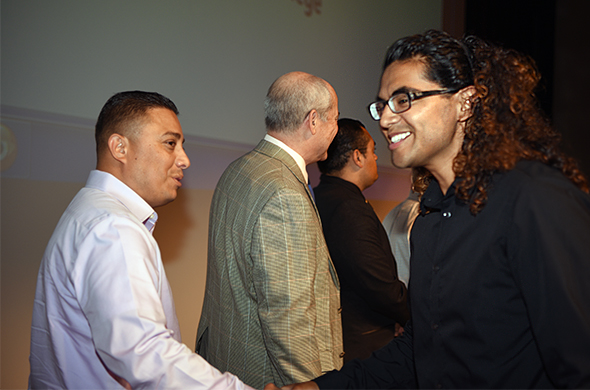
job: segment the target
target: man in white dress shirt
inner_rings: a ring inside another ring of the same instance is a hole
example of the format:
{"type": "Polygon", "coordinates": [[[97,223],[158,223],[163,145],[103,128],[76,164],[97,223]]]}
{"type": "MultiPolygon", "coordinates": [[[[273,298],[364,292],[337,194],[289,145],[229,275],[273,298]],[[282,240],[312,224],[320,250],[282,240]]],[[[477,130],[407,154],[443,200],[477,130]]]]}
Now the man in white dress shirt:
{"type": "Polygon", "coordinates": [[[182,343],[171,291],[164,270],[158,245],[152,235],[158,214],[152,208],[164,205],[175,199],[183,177],[183,170],[189,167],[190,162],[182,146],[184,139],[174,103],[160,94],[138,91],[117,93],[106,102],[96,123],[97,167],[91,172],[86,185],[75,197],[62,216],[49,242],[40,266],[32,320],[29,388],[60,389],[160,388],[171,389],[243,389],[248,387],[232,374],[219,372],[182,343]]]}

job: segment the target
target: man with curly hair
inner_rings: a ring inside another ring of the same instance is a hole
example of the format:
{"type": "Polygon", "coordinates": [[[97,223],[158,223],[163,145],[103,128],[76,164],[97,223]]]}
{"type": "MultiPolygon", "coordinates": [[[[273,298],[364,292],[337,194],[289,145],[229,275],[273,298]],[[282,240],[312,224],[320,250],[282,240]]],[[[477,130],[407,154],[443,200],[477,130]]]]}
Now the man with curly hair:
{"type": "Polygon", "coordinates": [[[514,51],[491,45],[471,36],[460,40],[435,30],[395,41],[386,55],[378,98],[368,109],[389,142],[393,164],[400,168],[418,168],[413,187],[421,194],[420,212],[411,232],[411,262],[409,294],[411,318],[402,335],[364,361],[358,360],[296,388],[590,388],[590,199],[587,182],[574,161],[558,150],[559,137],[540,111],[533,93],[540,77],[532,60],[514,51]]]}

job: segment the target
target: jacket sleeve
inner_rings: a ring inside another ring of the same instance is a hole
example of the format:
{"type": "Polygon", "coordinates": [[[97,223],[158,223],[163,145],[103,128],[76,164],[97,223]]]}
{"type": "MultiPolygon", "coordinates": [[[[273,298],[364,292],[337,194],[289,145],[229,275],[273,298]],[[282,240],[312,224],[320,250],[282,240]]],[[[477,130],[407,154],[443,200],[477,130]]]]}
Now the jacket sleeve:
{"type": "Polygon", "coordinates": [[[272,196],[261,212],[254,230],[252,244],[253,279],[257,296],[259,314],[265,345],[277,376],[274,380],[276,384],[285,384],[310,380],[322,374],[321,359],[321,341],[317,330],[331,325],[325,319],[326,314],[317,309],[323,301],[330,298],[318,287],[320,278],[329,276],[329,259],[318,219],[305,193],[283,187],[272,196]]]}
{"type": "Polygon", "coordinates": [[[384,229],[374,212],[369,204],[362,204],[356,201],[346,201],[341,203],[332,215],[329,226],[323,226],[330,246],[330,250],[335,262],[340,280],[360,295],[372,310],[378,312],[403,326],[409,318],[409,311],[407,305],[407,289],[403,282],[399,281],[395,261],[384,229]]]}

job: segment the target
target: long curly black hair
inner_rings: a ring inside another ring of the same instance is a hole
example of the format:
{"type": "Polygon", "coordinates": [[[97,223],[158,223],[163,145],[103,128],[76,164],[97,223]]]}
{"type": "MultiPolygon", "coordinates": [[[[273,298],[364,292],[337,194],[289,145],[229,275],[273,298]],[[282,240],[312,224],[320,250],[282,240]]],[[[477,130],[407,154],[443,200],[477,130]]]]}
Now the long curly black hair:
{"type": "MultiPolygon", "coordinates": [[[[428,80],[435,82],[443,88],[460,89],[473,85],[477,91],[471,100],[472,114],[466,123],[462,148],[454,160],[453,169],[457,178],[461,178],[456,189],[457,196],[470,204],[470,211],[475,214],[482,210],[487,201],[487,193],[492,175],[497,172],[509,171],[521,160],[537,160],[558,169],[583,191],[589,192],[588,182],[580,170],[576,161],[559,150],[560,136],[552,127],[539,106],[535,93],[540,80],[540,74],[533,59],[514,50],[506,49],[473,36],[457,40],[445,32],[430,30],[425,33],[402,38],[389,47],[383,67],[383,72],[392,62],[415,59],[425,64],[425,75],[428,80]]],[[[414,176],[413,190],[423,193],[434,176],[426,169],[416,168],[414,176]]]]}

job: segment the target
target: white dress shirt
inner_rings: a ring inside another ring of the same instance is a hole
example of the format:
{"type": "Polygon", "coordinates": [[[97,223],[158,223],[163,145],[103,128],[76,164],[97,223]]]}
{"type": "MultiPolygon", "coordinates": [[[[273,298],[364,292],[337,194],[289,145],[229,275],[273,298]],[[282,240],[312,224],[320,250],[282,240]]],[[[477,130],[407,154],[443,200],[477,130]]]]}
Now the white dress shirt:
{"type": "Polygon", "coordinates": [[[274,137],[266,133],[264,140],[272,143],[284,150],[294,159],[298,166],[301,170],[305,180],[305,183],[309,181],[308,177],[308,173],[306,169],[306,165],[305,161],[302,156],[295,151],[287,145],[281,141],[274,137]]]}
{"type": "Polygon", "coordinates": [[[129,382],[132,388],[199,389],[248,389],[236,376],[228,373],[222,374],[182,343],[171,290],[165,274],[158,245],[151,233],[158,215],[141,197],[112,175],[99,171],[92,171],[86,185],[74,198],[62,216],[49,242],[40,266],[34,305],[31,338],[29,388],[100,389],[122,388],[109,371],[129,382]]]}

